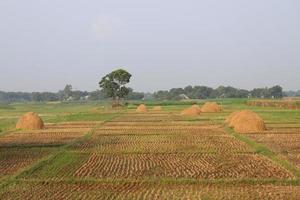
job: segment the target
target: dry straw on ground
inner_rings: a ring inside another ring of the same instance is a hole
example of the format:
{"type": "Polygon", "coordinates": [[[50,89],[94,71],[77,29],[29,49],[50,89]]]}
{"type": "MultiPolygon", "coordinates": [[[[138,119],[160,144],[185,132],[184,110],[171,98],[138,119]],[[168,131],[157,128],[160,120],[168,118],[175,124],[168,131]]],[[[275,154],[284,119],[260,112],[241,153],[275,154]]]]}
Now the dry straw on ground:
{"type": "Polygon", "coordinates": [[[162,109],[162,107],[160,106],[154,106],[152,110],[155,111],[161,111],[162,109]]]}
{"type": "Polygon", "coordinates": [[[264,122],[261,117],[256,114],[255,112],[248,110],[242,110],[244,111],[236,112],[235,112],[228,116],[228,117],[225,122],[226,123],[230,126],[228,127],[234,128],[235,131],[239,133],[249,133],[258,132],[266,130],[266,127],[264,122]]]}
{"type": "Polygon", "coordinates": [[[207,112],[205,113],[214,112],[221,112],[222,110],[221,108],[217,103],[213,102],[207,102],[202,106],[201,111],[202,112],[207,112]]]}
{"type": "Polygon", "coordinates": [[[200,114],[201,110],[199,106],[198,105],[194,105],[186,109],[181,112],[182,115],[191,116],[198,116],[200,114]]]}
{"type": "Polygon", "coordinates": [[[44,124],[41,118],[36,113],[32,112],[28,112],[21,117],[20,118],[17,123],[16,126],[17,129],[42,129],[44,128],[44,124]]]}
{"type": "Polygon", "coordinates": [[[138,106],[136,110],[136,112],[142,113],[146,113],[148,111],[146,106],[143,104],[142,104],[138,106]]]}

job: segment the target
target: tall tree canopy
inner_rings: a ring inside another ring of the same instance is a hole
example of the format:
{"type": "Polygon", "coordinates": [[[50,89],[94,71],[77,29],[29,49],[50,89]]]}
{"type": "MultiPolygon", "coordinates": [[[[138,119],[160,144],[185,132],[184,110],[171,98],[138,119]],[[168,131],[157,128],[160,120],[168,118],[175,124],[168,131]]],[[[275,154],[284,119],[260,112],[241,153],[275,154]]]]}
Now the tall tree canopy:
{"type": "Polygon", "coordinates": [[[113,71],[102,78],[102,79],[99,83],[100,89],[101,87],[107,96],[112,98],[114,102],[115,103],[119,104],[119,100],[127,96],[130,91],[128,87],[126,87],[126,84],[128,84],[132,75],[130,73],[123,69],[120,69],[113,71]]]}

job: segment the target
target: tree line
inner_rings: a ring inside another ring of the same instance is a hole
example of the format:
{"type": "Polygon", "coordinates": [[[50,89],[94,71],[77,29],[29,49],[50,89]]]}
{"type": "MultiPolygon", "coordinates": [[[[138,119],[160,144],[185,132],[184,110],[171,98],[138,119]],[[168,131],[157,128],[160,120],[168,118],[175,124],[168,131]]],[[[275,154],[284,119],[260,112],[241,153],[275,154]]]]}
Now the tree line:
{"type": "Polygon", "coordinates": [[[300,90],[296,91],[285,91],[284,94],[285,96],[294,97],[300,97],[300,90]]]}
{"type": "MultiPolygon", "coordinates": [[[[108,98],[106,94],[102,89],[89,92],[87,91],[74,90],[72,89],[72,85],[66,85],[64,89],[57,92],[8,92],[0,91],[0,102],[10,103],[15,102],[37,102],[60,101],[90,101],[107,100],[108,98]]],[[[144,93],[140,92],[136,92],[131,88],[129,88],[128,94],[126,98],[128,100],[139,100],[143,99],[144,95],[144,93]]]]}
{"type": "Polygon", "coordinates": [[[256,88],[252,90],[248,90],[235,88],[230,86],[220,86],[217,88],[213,88],[205,86],[188,86],[184,88],[173,88],[169,90],[162,90],[158,91],[153,94],[155,99],[166,100],[175,100],[185,98],[194,99],[198,99],[221,98],[282,98],[284,95],[282,87],[278,85],[268,88],[267,87],[263,88],[256,88]]]}
{"type": "Polygon", "coordinates": [[[278,85],[268,88],[256,88],[250,91],[243,89],[239,89],[229,86],[220,86],[217,88],[213,88],[205,86],[187,86],[184,88],[173,88],[169,90],[161,90],[149,95],[141,92],[136,92],[131,88],[126,86],[130,81],[132,75],[127,71],[123,69],[117,69],[106,75],[100,80],[99,84],[100,90],[90,92],[77,90],[73,90],[72,85],[68,84],[61,90],[55,93],[51,92],[34,92],[30,93],[22,92],[6,92],[0,91],[0,102],[17,102],[32,101],[36,102],[53,101],[59,101],[100,100],[113,99],[113,105],[119,106],[122,100],[140,100],[145,98],[149,99],[166,100],[195,99],[222,98],[282,98],[284,95],[282,87],[278,85]]]}
{"type": "MultiPolygon", "coordinates": [[[[281,98],[286,95],[291,96],[295,96],[300,95],[300,93],[289,91],[287,95],[282,91],[282,87],[278,86],[267,88],[256,88],[252,90],[239,89],[229,86],[220,86],[214,89],[210,87],[204,86],[189,86],[182,88],[173,88],[169,90],[160,90],[149,95],[142,92],[135,92],[132,88],[128,88],[128,93],[124,100],[140,100],[147,96],[147,98],[153,98],[159,100],[179,100],[184,98],[195,99],[222,98],[281,98]]],[[[77,90],[73,90],[71,85],[66,85],[65,88],[57,92],[6,92],[0,91],[0,102],[27,102],[31,101],[35,102],[56,101],[85,101],[89,100],[94,101],[101,100],[105,100],[109,99],[107,93],[102,89],[90,92],[77,90]]]]}

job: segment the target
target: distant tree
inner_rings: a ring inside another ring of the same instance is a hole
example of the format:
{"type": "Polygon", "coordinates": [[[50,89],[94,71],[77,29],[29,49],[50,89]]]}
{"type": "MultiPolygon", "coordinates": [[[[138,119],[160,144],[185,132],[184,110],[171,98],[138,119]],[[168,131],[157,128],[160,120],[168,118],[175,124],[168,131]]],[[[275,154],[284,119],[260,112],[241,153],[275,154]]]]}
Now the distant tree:
{"type": "Polygon", "coordinates": [[[194,99],[205,99],[211,97],[211,95],[213,91],[213,89],[205,86],[195,86],[193,89],[193,91],[191,95],[187,94],[190,97],[194,99]]]}
{"type": "Polygon", "coordinates": [[[43,100],[42,97],[42,95],[38,92],[33,92],[32,95],[32,101],[34,101],[38,102],[43,100]]]}
{"type": "Polygon", "coordinates": [[[218,88],[214,89],[210,87],[204,86],[197,86],[191,87],[193,86],[188,86],[183,89],[181,88],[173,88],[168,91],[159,91],[154,93],[154,98],[162,100],[167,100],[165,99],[171,100],[175,100],[180,99],[179,96],[183,94],[187,96],[192,99],[198,99],[217,98],[247,98],[249,95],[249,91],[241,89],[234,88],[229,86],[225,87],[226,86],[219,86],[218,88]]]}
{"type": "Polygon", "coordinates": [[[292,97],[299,97],[300,95],[300,90],[296,91],[290,91],[292,90],[283,92],[284,97],[285,96],[292,97]]]}
{"type": "Polygon", "coordinates": [[[254,88],[251,92],[251,96],[255,98],[264,98],[263,95],[264,92],[262,91],[265,89],[261,88],[254,88]]]}
{"type": "Polygon", "coordinates": [[[184,94],[184,89],[180,88],[173,88],[169,91],[168,98],[169,99],[177,100],[180,96],[180,95],[184,94]]]}
{"type": "Polygon", "coordinates": [[[215,97],[222,98],[237,98],[241,96],[241,95],[238,89],[235,88],[230,86],[219,86],[216,90],[214,94],[215,95],[217,96],[215,97]]]}
{"type": "Polygon", "coordinates": [[[169,95],[168,96],[169,92],[166,90],[162,90],[155,92],[153,95],[155,99],[163,100],[167,100],[169,95]]]}
{"type": "Polygon", "coordinates": [[[251,91],[251,96],[255,98],[282,98],[284,94],[283,95],[283,90],[281,86],[277,85],[270,88],[264,87],[266,88],[256,88],[251,91]]]}
{"type": "Polygon", "coordinates": [[[120,69],[113,71],[102,78],[102,79],[99,83],[100,89],[101,87],[106,94],[108,98],[109,97],[112,98],[113,102],[113,105],[119,105],[121,99],[126,97],[130,91],[126,86],[130,81],[131,76],[133,76],[130,73],[123,69],[120,69]]]}
{"type": "Polygon", "coordinates": [[[75,101],[81,100],[87,96],[88,96],[89,93],[86,91],[74,90],[76,91],[72,91],[72,100],[76,100],[75,101]]]}
{"type": "Polygon", "coordinates": [[[283,90],[281,86],[277,85],[272,87],[268,90],[270,90],[270,94],[272,97],[273,98],[282,98],[283,96],[283,90]]]}
{"type": "Polygon", "coordinates": [[[126,99],[131,100],[140,100],[144,98],[144,93],[142,92],[134,92],[132,88],[128,88],[129,90],[129,92],[126,98],[126,99]]]}
{"type": "Polygon", "coordinates": [[[89,93],[89,100],[104,100],[106,97],[105,92],[102,90],[95,90],[97,91],[93,91],[89,93]]]}
{"type": "Polygon", "coordinates": [[[62,96],[63,100],[68,100],[71,96],[72,98],[72,85],[68,84],[67,84],[63,90],[62,92],[63,98],[62,96]]]}

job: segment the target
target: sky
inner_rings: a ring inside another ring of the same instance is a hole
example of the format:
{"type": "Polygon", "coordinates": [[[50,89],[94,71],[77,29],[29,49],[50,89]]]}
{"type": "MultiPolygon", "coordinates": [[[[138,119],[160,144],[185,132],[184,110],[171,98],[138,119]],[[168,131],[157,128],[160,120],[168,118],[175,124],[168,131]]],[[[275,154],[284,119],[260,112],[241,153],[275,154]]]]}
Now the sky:
{"type": "Polygon", "coordinates": [[[99,88],[98,83],[101,77],[115,69],[122,68],[127,70],[133,75],[130,85],[135,91],[151,92],[161,89],[169,89],[175,87],[184,87],[188,85],[203,85],[214,87],[221,85],[229,85],[239,88],[250,89],[258,87],[269,87],[279,83],[286,90],[300,90],[300,0],[154,0],[11,0],[0,0],[0,91],[57,91],[61,89],[67,84],[72,84],[74,89],[91,91],[99,88]]]}

